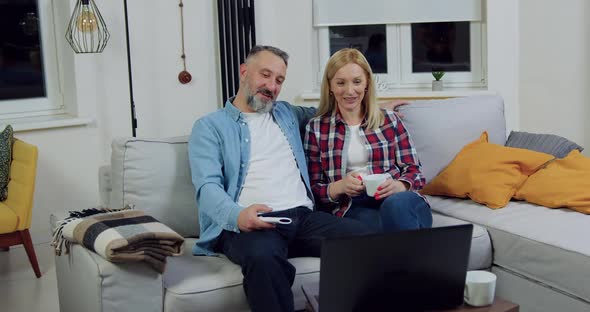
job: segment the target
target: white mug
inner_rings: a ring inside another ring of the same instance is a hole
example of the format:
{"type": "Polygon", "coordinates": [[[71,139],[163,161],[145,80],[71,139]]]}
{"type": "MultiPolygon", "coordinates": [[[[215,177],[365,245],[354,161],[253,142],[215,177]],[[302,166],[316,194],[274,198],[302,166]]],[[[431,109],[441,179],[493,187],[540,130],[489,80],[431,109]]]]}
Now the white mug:
{"type": "Polygon", "coordinates": [[[362,175],[362,181],[366,188],[366,191],[367,195],[373,197],[376,192],[377,192],[377,188],[390,177],[390,174],[384,173],[386,174],[380,174],[362,175]]]}
{"type": "Polygon", "coordinates": [[[494,302],[496,279],[496,275],[487,271],[481,271],[468,271],[467,273],[464,294],[464,299],[466,303],[472,306],[477,306],[477,307],[490,305],[494,302]]]}

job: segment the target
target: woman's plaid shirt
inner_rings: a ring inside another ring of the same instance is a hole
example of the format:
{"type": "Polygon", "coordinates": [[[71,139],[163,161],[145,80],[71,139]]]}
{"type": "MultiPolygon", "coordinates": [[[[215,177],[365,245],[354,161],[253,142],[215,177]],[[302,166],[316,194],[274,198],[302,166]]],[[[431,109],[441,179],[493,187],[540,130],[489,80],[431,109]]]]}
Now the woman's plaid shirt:
{"type": "MultiPolygon", "coordinates": [[[[330,183],[340,180],[346,175],[346,157],[350,135],[347,131],[346,124],[338,111],[330,115],[325,115],[312,118],[306,127],[304,146],[308,163],[310,181],[316,204],[318,209],[332,213],[338,216],[343,216],[350,206],[350,197],[344,196],[333,200],[329,198],[327,190],[330,183]]],[[[382,110],[385,118],[382,126],[375,130],[367,129],[365,121],[359,128],[361,137],[364,141],[369,156],[368,167],[368,173],[390,173],[394,179],[407,182],[413,191],[419,190],[424,186],[425,181],[417,155],[409,134],[401,121],[394,112],[382,110]]]]}

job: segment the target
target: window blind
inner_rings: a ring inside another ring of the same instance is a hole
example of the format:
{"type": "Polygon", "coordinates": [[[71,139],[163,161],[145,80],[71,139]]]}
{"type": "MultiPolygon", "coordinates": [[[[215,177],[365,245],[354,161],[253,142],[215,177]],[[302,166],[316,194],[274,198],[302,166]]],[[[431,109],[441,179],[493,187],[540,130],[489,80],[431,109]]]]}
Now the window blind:
{"type": "Polygon", "coordinates": [[[455,21],[480,21],[482,17],[482,0],[313,0],[313,22],[315,27],[326,26],[351,25],[386,24],[398,24],[455,21]]]}

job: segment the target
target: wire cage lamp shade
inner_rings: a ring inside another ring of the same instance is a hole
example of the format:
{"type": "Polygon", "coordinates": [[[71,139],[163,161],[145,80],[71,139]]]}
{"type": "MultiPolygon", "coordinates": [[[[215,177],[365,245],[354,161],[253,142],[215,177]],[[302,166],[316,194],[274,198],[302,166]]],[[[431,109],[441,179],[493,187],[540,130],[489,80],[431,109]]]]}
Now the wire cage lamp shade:
{"type": "Polygon", "coordinates": [[[95,0],[77,0],[76,4],[69,22],[66,34],[66,39],[76,53],[101,53],[105,48],[110,36],[103,18],[94,1],[95,0]]]}

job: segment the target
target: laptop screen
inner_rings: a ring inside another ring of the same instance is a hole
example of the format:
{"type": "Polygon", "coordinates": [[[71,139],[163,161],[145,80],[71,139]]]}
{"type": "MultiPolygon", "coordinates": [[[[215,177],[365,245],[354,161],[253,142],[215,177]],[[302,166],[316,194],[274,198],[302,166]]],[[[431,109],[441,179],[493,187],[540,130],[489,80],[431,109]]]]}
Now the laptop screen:
{"type": "Polygon", "coordinates": [[[444,309],[459,306],[463,301],[463,293],[470,249],[473,224],[408,231],[395,233],[327,239],[323,242],[321,260],[320,277],[319,307],[321,312],[368,311],[420,311],[428,309],[444,309]]]}

